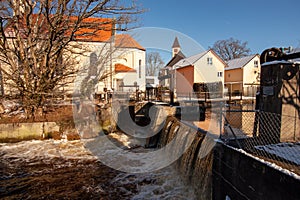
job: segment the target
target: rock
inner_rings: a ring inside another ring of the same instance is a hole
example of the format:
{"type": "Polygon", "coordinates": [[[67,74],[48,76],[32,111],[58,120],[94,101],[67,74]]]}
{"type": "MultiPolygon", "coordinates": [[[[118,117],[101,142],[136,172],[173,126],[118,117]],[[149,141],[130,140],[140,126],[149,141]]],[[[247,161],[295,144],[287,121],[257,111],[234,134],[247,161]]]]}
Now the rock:
{"type": "Polygon", "coordinates": [[[98,136],[99,136],[99,134],[91,129],[83,129],[80,136],[81,136],[82,139],[87,139],[94,138],[98,136]]]}
{"type": "Polygon", "coordinates": [[[73,130],[69,130],[64,133],[66,136],[67,140],[71,141],[72,140],[80,140],[80,136],[77,130],[75,129],[73,130]]]}
{"type": "Polygon", "coordinates": [[[5,110],[2,104],[0,104],[0,114],[6,113],[5,112],[5,110]]]}
{"type": "Polygon", "coordinates": [[[46,137],[47,138],[51,138],[55,140],[61,140],[62,138],[62,134],[61,133],[57,131],[52,131],[54,132],[49,132],[46,137]]]}
{"type": "Polygon", "coordinates": [[[2,100],[1,105],[2,109],[0,110],[5,112],[3,113],[7,113],[18,110],[18,109],[20,106],[20,104],[14,101],[10,100],[2,100]]]}

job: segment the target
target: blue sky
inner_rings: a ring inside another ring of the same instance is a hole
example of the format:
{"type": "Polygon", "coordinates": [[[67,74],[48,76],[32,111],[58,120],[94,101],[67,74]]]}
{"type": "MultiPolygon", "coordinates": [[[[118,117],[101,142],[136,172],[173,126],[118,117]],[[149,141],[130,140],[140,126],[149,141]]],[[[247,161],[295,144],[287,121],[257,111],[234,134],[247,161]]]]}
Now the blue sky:
{"type": "MultiPolygon", "coordinates": [[[[240,0],[212,0],[208,1],[196,0],[174,1],[175,0],[137,0],[138,4],[142,5],[147,11],[140,16],[142,27],[153,27],[164,28],[176,31],[187,36],[201,45],[205,49],[213,45],[215,41],[232,37],[248,43],[248,47],[251,49],[252,53],[260,53],[264,50],[271,47],[286,47],[291,46],[296,47],[300,47],[300,1],[298,0],[240,0]]],[[[167,36],[165,33],[160,39],[168,41],[170,48],[174,39],[174,35],[167,36]]],[[[183,43],[179,37],[179,43],[183,43]]],[[[186,53],[184,47],[182,52],[186,53]]],[[[142,40],[140,43],[144,45],[142,40]]]]}

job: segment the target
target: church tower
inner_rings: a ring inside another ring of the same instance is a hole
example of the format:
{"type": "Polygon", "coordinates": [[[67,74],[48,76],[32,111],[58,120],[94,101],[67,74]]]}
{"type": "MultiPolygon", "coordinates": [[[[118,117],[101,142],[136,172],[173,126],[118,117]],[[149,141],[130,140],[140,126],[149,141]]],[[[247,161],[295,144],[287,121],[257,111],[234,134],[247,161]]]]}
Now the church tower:
{"type": "Polygon", "coordinates": [[[173,57],[180,52],[181,48],[179,42],[178,43],[178,39],[176,36],[172,46],[172,57],[173,57]]]}

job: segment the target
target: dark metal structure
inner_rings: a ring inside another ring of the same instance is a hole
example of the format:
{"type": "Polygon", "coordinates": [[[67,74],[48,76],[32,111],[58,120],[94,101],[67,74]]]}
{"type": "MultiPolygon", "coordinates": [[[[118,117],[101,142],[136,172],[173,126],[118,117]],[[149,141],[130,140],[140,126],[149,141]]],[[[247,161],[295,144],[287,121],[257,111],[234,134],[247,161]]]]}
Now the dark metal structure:
{"type": "Polygon", "coordinates": [[[260,64],[266,63],[267,62],[276,61],[285,60],[285,61],[294,59],[299,58],[300,58],[300,52],[292,53],[288,54],[284,53],[284,50],[288,50],[285,48],[278,48],[272,47],[274,48],[267,49],[263,51],[260,57],[260,64]]]}
{"type": "MultiPolygon", "coordinates": [[[[262,52],[260,59],[261,64],[260,91],[257,96],[256,107],[259,111],[266,113],[272,113],[274,117],[270,117],[268,122],[264,122],[264,124],[259,125],[259,137],[261,137],[264,143],[279,143],[281,138],[281,128],[283,125],[282,115],[287,116],[291,119],[295,120],[295,131],[300,132],[299,124],[300,114],[300,94],[299,90],[300,80],[299,69],[300,63],[292,59],[300,58],[300,52],[288,54],[284,53],[284,49],[274,48],[270,48],[262,52]]],[[[255,122],[260,123],[262,121],[258,120],[259,116],[257,116],[255,122]]]]}

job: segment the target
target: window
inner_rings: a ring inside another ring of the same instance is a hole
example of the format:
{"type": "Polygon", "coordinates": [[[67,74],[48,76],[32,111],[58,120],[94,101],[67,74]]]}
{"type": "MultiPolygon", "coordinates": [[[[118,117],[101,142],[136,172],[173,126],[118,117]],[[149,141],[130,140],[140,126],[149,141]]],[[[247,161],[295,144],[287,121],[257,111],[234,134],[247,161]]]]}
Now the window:
{"type": "Polygon", "coordinates": [[[258,61],[256,59],[254,62],[254,67],[256,67],[257,69],[258,65],[258,61]]]}
{"type": "Polygon", "coordinates": [[[123,79],[116,79],[117,89],[117,91],[123,91],[124,83],[123,79]]]}
{"type": "Polygon", "coordinates": [[[223,72],[217,72],[217,77],[223,77],[223,72]]]}
{"type": "Polygon", "coordinates": [[[208,65],[212,65],[213,64],[212,59],[212,57],[208,57],[207,59],[207,63],[208,65]]]}
{"type": "Polygon", "coordinates": [[[90,63],[88,73],[90,76],[96,76],[97,74],[97,57],[96,53],[91,53],[90,56],[90,63]]]}
{"type": "Polygon", "coordinates": [[[142,60],[140,58],[139,63],[139,78],[141,78],[141,70],[142,60]]]}

